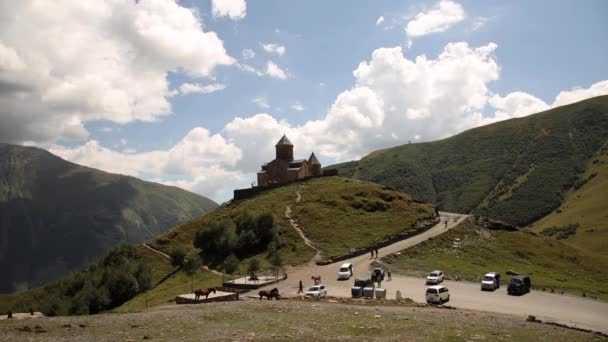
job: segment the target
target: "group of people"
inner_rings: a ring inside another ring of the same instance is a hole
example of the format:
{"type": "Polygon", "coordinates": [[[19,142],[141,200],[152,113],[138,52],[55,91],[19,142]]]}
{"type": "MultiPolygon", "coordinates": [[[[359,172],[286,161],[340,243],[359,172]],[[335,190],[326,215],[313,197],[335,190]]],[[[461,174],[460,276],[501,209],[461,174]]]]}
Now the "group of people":
{"type": "Polygon", "coordinates": [[[371,251],[371,259],[378,259],[378,248],[373,248],[371,251]]]}

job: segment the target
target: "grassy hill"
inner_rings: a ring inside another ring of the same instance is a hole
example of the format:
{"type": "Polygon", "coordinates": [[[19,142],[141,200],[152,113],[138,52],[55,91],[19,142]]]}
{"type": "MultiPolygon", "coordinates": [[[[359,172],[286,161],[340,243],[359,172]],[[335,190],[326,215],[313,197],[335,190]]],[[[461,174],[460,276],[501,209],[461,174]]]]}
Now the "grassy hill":
{"type": "MultiPolygon", "coordinates": [[[[297,219],[303,231],[326,258],[347,253],[352,248],[365,247],[386,237],[421,226],[434,218],[434,206],[414,200],[411,196],[372,183],[336,177],[326,177],[290,185],[263,192],[256,197],[222,206],[200,217],[175,227],[151,240],[149,245],[170,255],[179,249],[191,258],[202,252],[193,244],[198,233],[213,228],[215,223],[240,217],[245,213],[253,216],[265,213],[272,214],[280,241],[278,252],[284,264],[300,264],[310,261],[317,251],[306,245],[289,223],[285,215],[286,207],[291,206],[291,216],[297,219]],[[298,192],[301,200],[296,201],[298,192]]],[[[141,310],[148,306],[158,305],[174,300],[176,295],[191,292],[191,280],[196,288],[221,285],[221,276],[201,269],[191,278],[182,268],[174,265],[166,258],[141,246],[137,248],[140,259],[151,272],[150,290],[141,291],[113,311],[126,312],[141,310]]],[[[46,301],[45,296],[48,292],[47,287],[8,295],[0,295],[0,310],[25,310],[31,306],[37,308],[46,301]]],[[[237,272],[244,275],[251,259],[255,258],[260,261],[262,271],[272,266],[270,250],[264,250],[246,256],[239,260],[237,272]]],[[[220,262],[211,266],[219,268],[223,267],[220,262]]],[[[67,289],[73,287],[67,282],[67,289]]]]}
{"type": "MultiPolygon", "coordinates": [[[[188,250],[187,253],[196,252],[193,243],[196,233],[202,229],[207,229],[210,224],[237,216],[245,211],[254,214],[271,213],[277,225],[282,242],[281,257],[288,264],[299,264],[309,261],[316,252],[306,245],[291,226],[285,215],[286,207],[291,206],[292,216],[298,221],[304,233],[321,252],[324,259],[347,253],[353,248],[364,247],[381,240],[388,236],[417,227],[434,218],[434,206],[416,201],[410,196],[373,183],[336,177],[326,177],[295,184],[263,192],[255,197],[223,206],[206,215],[174,228],[152,240],[150,245],[167,253],[180,246],[188,250]],[[296,202],[298,191],[302,201],[296,202]]],[[[264,266],[268,266],[267,253],[263,252],[258,257],[264,266]]],[[[242,260],[242,268],[247,260],[242,260]]]]}
{"type": "Polygon", "coordinates": [[[491,230],[483,226],[488,223],[474,218],[469,218],[465,222],[443,234],[404,251],[399,255],[392,255],[384,259],[395,273],[402,273],[419,276],[426,275],[430,270],[439,269],[452,279],[458,278],[478,282],[485,272],[498,271],[508,280],[506,272],[510,270],[531,276],[533,287],[550,291],[571,293],[608,300],[608,275],[605,270],[608,266],[608,262],[596,253],[587,253],[558,240],[524,231],[491,230]],[[461,240],[461,248],[455,248],[452,243],[457,239],[461,240]]]}
{"type": "Polygon", "coordinates": [[[560,207],[529,227],[531,231],[545,235],[555,237],[565,244],[585,250],[608,258],[608,211],[608,145],[604,145],[589,162],[585,172],[580,175],[578,180],[570,191],[566,193],[564,200],[560,207]]]}
{"type": "MultiPolygon", "coordinates": [[[[404,145],[374,152],[360,160],[328,167],[339,169],[341,175],[374,182],[395,188],[422,200],[437,204],[442,210],[466,213],[470,212],[520,226],[525,226],[549,214],[561,204],[566,191],[574,185],[580,175],[584,173],[593,156],[608,140],[608,96],[601,96],[522,118],[513,119],[473,129],[440,141],[404,145]]],[[[603,201],[604,212],[608,201],[603,201]]]]}
{"type": "Polygon", "coordinates": [[[122,242],[141,243],[173,226],[204,214],[218,205],[213,201],[181,189],[143,181],[130,177],[108,173],[71,163],[38,148],[0,144],[0,271],[0,293],[36,287],[54,280],[71,271],[78,270],[102,257],[114,246],[122,242]]]}

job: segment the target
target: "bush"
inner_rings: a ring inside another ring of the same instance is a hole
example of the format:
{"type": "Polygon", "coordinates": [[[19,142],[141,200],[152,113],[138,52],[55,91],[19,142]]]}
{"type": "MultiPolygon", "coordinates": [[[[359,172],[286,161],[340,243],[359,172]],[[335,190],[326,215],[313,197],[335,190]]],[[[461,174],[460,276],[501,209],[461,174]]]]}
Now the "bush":
{"type": "Polygon", "coordinates": [[[171,257],[171,262],[173,266],[182,266],[186,255],[186,251],[184,247],[180,245],[171,248],[170,252],[169,250],[169,254],[171,257]]]}
{"type": "Polygon", "coordinates": [[[234,254],[230,254],[225,260],[223,266],[224,272],[231,275],[234,274],[238,267],[240,261],[239,260],[234,254]]]}

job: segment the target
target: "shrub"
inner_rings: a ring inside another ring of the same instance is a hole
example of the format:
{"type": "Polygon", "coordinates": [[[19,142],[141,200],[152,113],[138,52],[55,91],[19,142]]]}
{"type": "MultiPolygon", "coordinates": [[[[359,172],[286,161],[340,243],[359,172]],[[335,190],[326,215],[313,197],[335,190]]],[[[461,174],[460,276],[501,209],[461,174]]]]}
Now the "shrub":
{"type": "Polygon", "coordinates": [[[179,245],[171,248],[170,252],[169,250],[169,254],[171,257],[171,262],[173,266],[181,266],[183,265],[186,254],[185,248],[183,246],[179,245]]]}

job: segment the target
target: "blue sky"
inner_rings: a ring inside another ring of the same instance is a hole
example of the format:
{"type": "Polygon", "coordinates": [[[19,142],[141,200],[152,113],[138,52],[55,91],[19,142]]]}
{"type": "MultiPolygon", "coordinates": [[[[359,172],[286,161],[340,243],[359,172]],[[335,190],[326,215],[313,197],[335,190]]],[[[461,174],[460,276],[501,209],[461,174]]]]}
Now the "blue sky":
{"type": "Polygon", "coordinates": [[[43,146],[65,158],[94,167],[181,186],[221,201],[228,199],[232,188],[252,183],[258,165],[273,158],[272,145],[285,131],[296,144],[296,153],[304,157],[314,150],[324,164],[358,158],[378,148],[445,137],[472,127],[524,115],[608,92],[608,2],[604,1],[537,1],[283,1],[207,0],[203,1],[143,0],[127,6],[117,1],[107,0],[93,6],[60,3],[51,15],[26,0],[22,5],[1,4],[0,19],[6,19],[0,38],[0,80],[15,88],[4,94],[0,86],[0,102],[13,111],[0,111],[5,129],[0,129],[0,140],[43,146]],[[185,94],[179,90],[184,83],[222,86],[214,92],[185,94]],[[69,19],[61,39],[53,39],[52,33],[63,13],[69,19]],[[274,77],[266,71],[270,61],[286,73],[285,79],[274,77]],[[76,32],[92,46],[68,45],[81,40],[67,36],[76,32]],[[264,43],[284,48],[283,54],[264,50],[264,43]],[[255,57],[244,58],[244,49],[253,50],[255,57]],[[29,25],[17,19],[22,15],[32,19],[29,25]],[[48,26],[49,30],[33,30],[35,24],[48,26]],[[54,41],[59,53],[48,53],[54,41]],[[46,62],[31,68],[24,68],[42,59],[46,62]],[[73,17],[76,12],[83,18],[81,24],[73,17]],[[33,89],[20,94],[15,89],[33,89]],[[416,34],[412,22],[419,24],[416,34]]]}

